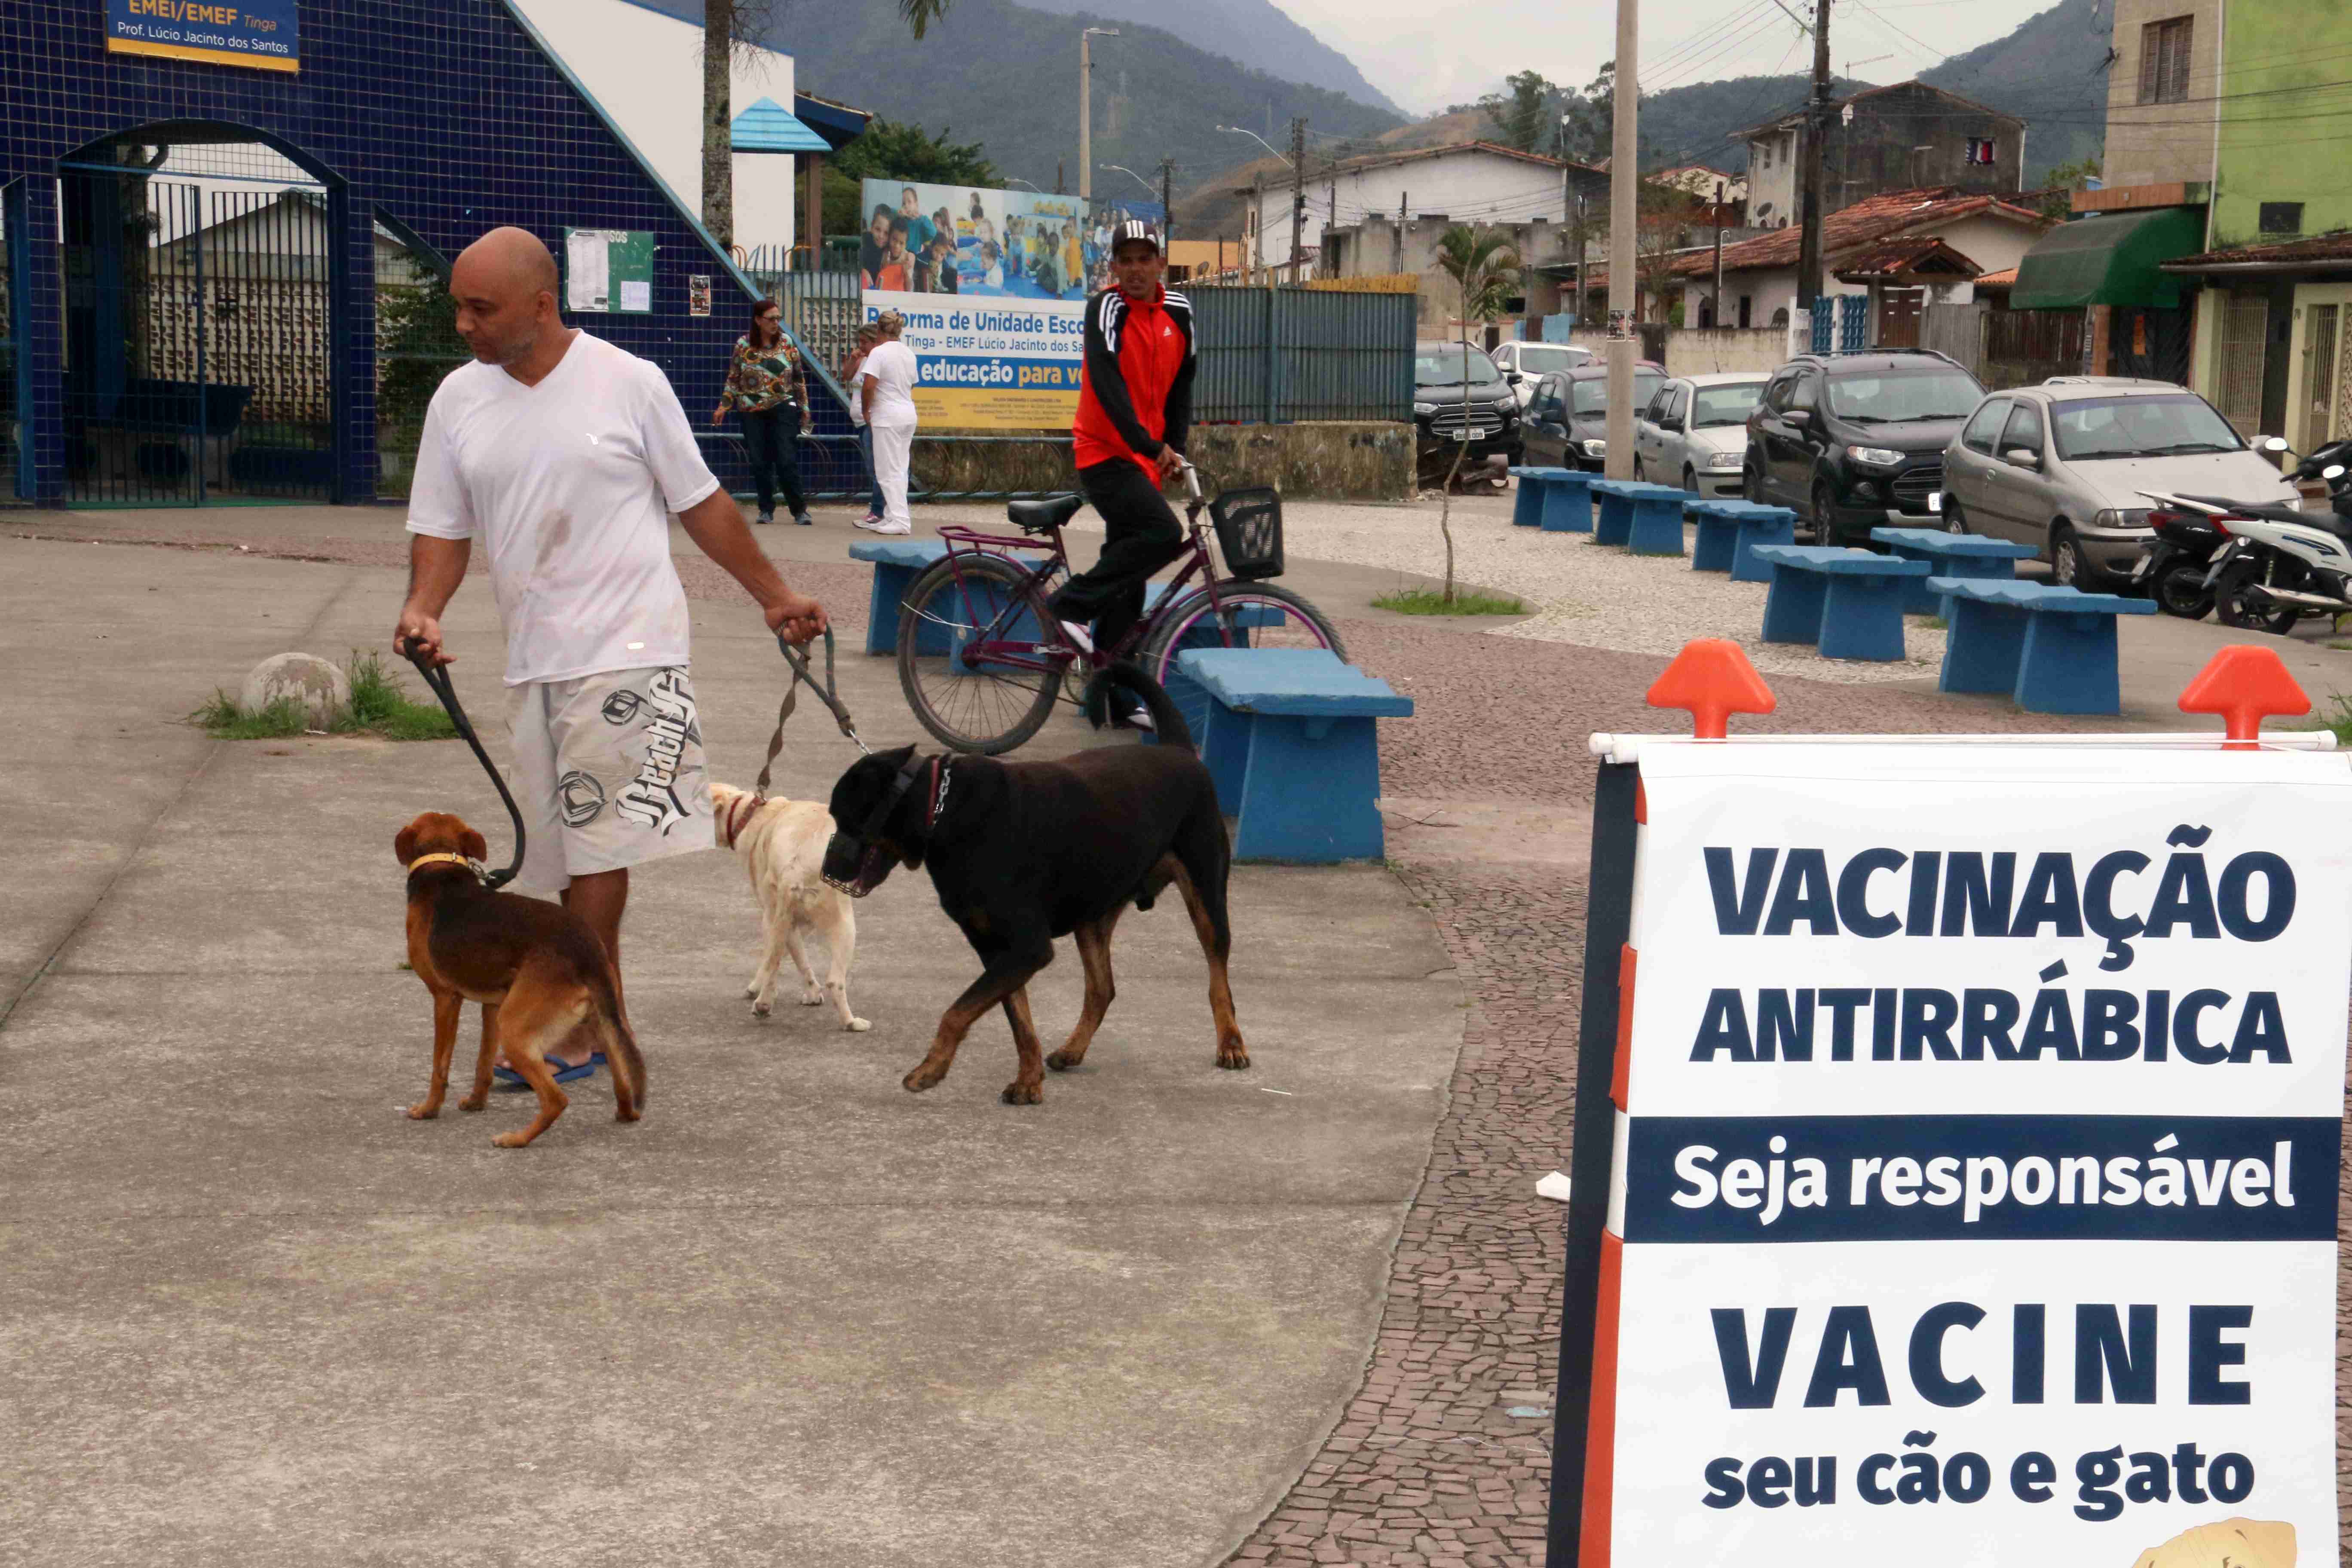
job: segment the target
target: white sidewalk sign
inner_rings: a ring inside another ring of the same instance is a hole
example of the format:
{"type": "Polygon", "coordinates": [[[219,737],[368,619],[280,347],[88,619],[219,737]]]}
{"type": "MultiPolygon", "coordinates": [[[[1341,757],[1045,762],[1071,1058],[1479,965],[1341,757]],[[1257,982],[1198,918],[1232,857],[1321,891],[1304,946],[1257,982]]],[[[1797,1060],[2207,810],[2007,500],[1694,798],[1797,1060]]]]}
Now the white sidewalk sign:
{"type": "Polygon", "coordinates": [[[2189,1531],[2240,1520],[2241,1563],[2272,1561],[2289,1527],[2299,1568],[2336,1563],[2336,1221],[2352,952],[2352,763],[2329,752],[2067,740],[2061,743],[1643,741],[1630,923],[1632,988],[1607,1230],[1619,1295],[1601,1303],[1593,1429],[1604,1495],[1585,1497],[1586,1542],[1620,1565],[1802,1563],[1812,1568],[2028,1563],[2127,1568],[2189,1531]]]}

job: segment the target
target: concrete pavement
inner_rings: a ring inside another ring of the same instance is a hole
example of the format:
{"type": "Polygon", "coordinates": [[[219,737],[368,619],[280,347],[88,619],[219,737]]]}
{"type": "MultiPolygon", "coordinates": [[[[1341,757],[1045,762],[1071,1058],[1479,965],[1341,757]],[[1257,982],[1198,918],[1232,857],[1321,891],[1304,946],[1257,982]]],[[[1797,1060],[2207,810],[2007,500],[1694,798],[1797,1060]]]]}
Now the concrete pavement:
{"type": "MultiPolygon", "coordinates": [[[[849,1036],[798,1006],[756,1021],[742,998],[758,931],[741,866],[719,851],[664,863],[637,878],[624,963],[652,1089],[645,1122],[615,1125],[601,1082],[529,1152],[489,1146],[526,1109],[504,1095],[483,1115],[404,1120],[427,1073],[428,1006],[403,958],[394,832],[421,808],[457,809],[508,848],[498,800],[460,746],[333,739],[216,744],[179,719],[268,652],[380,647],[401,584],[395,569],[0,539],[0,710],[17,739],[0,763],[16,815],[0,853],[11,895],[0,941],[0,1563],[1189,1564],[1220,1560],[1288,1487],[1360,1382],[1400,1224],[1423,1169],[1462,1035],[1461,987],[1424,919],[1382,869],[1236,873],[1234,989],[1255,1068],[1216,1070],[1200,956],[1179,910],[1122,924],[1118,1000],[1085,1070],[1050,1079],[1042,1108],[999,1106],[1013,1055],[1000,1022],[977,1028],[947,1083],[920,1098],[897,1087],[973,962],[921,879],[901,874],[864,903],[852,1000],[875,1030],[849,1036]]],[[[697,684],[716,776],[747,784],[763,751],[782,668],[747,605],[694,602],[697,684]]],[[[493,736],[500,728],[491,605],[477,584],[452,608],[461,693],[493,736]]],[[[778,767],[780,792],[820,797],[853,752],[806,704],[778,767]]],[[[887,664],[845,656],[845,694],[877,745],[919,739],[887,664]]],[[[1042,1032],[1068,1026],[1081,978],[1067,954],[1034,988],[1042,1032]]],[[[1029,752],[1104,741],[1059,720],[1029,752]]],[[[398,514],[343,513],[395,542],[398,514]]]]}

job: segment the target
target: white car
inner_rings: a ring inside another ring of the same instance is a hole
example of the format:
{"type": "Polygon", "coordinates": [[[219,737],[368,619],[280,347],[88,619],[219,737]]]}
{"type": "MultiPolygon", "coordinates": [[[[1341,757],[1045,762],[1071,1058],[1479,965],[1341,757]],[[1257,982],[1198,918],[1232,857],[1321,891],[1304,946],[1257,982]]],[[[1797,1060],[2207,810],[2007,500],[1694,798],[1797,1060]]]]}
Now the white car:
{"type": "Polygon", "coordinates": [[[1570,370],[1592,362],[1594,355],[1586,349],[1560,344],[1516,340],[1500,344],[1489,356],[1513,390],[1521,411],[1528,407],[1538,381],[1545,374],[1570,370]]]}
{"type": "Polygon", "coordinates": [[[1634,433],[1636,478],[1661,484],[1678,484],[1683,489],[1709,498],[1740,496],[1748,415],[1758,403],[1770,377],[1761,373],[1727,373],[1670,378],[1659,387],[1646,406],[1637,413],[1634,433]]]}

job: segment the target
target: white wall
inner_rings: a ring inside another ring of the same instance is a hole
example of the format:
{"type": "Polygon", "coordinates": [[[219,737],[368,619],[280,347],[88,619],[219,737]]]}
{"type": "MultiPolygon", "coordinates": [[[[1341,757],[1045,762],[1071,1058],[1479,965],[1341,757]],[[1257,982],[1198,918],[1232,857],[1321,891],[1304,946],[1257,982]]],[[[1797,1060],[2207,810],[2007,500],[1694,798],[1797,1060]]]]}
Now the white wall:
{"type": "MultiPolygon", "coordinates": [[[[514,0],[519,8],[691,212],[699,213],[701,179],[702,28],[624,0],[514,0]]],[[[734,164],[734,243],[739,247],[791,246],[794,239],[793,161],[789,154],[737,154],[734,164]]],[[[790,111],[794,92],[794,62],[791,55],[762,49],[738,55],[732,68],[732,112],[740,113],[765,96],[790,111]]]]}
{"type": "Polygon", "coordinates": [[[1746,207],[1746,221],[1752,226],[1783,226],[1794,223],[1798,216],[1799,188],[1794,132],[1775,132],[1750,141],[1746,207]]]}
{"type": "MultiPolygon", "coordinates": [[[[1336,208],[1338,226],[1347,226],[1378,215],[1393,222],[1402,203],[1410,216],[1442,214],[1452,222],[1507,226],[1542,217],[1558,223],[1562,216],[1563,178],[1561,170],[1488,153],[1463,151],[1308,179],[1305,186],[1307,204],[1299,245],[1309,253],[1319,249],[1322,230],[1336,208]]],[[[1263,264],[1280,267],[1290,261],[1293,188],[1285,171],[1285,184],[1262,190],[1257,208],[1264,236],[1263,264]]]]}

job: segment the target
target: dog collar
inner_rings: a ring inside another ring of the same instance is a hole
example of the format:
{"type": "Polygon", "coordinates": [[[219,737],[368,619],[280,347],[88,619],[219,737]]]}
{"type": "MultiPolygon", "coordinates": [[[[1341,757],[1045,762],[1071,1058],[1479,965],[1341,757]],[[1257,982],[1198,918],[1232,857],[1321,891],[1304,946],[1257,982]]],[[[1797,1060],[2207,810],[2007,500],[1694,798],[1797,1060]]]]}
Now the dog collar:
{"type": "Polygon", "coordinates": [[[936,826],[947,801],[950,781],[950,765],[947,757],[943,754],[934,759],[931,802],[927,821],[927,830],[936,826]]]}
{"type": "Polygon", "coordinates": [[[728,808],[721,820],[725,837],[720,847],[731,849],[739,838],[740,827],[767,801],[765,796],[740,795],[728,808]],[[737,820],[738,806],[744,807],[740,822],[737,820]]]}
{"type": "Polygon", "coordinates": [[[406,869],[412,874],[424,868],[433,865],[446,863],[464,866],[473,873],[478,881],[483,876],[484,868],[480,863],[466,856],[453,852],[434,852],[422,856],[408,863],[406,869]]]}

